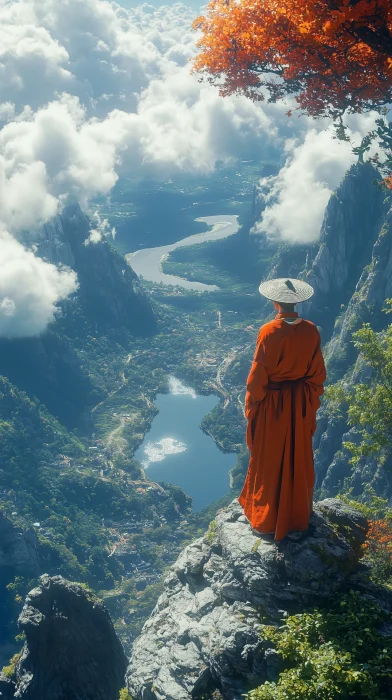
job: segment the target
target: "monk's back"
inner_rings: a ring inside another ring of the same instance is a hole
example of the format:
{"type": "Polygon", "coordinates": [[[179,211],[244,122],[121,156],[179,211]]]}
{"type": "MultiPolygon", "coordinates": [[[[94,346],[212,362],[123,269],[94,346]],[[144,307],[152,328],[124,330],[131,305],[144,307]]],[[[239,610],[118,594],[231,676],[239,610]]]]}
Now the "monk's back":
{"type": "Polygon", "coordinates": [[[320,344],[320,336],[317,328],[311,321],[303,320],[299,323],[289,323],[283,319],[275,319],[260,328],[259,339],[264,347],[264,361],[271,381],[294,380],[306,376],[316,352],[320,344]]]}
{"type": "Polygon", "coordinates": [[[301,532],[307,529],[311,512],[315,477],[312,439],[316,429],[316,416],[326,376],[319,331],[314,324],[299,317],[295,309],[295,304],[309,300],[314,291],[311,286],[300,280],[280,278],[263,282],[259,289],[263,296],[272,301],[277,312],[274,320],[261,327],[246,386],[245,411],[247,422],[246,442],[250,452],[250,460],[244,485],[238,499],[253,529],[262,534],[273,534],[276,540],[282,540],[291,531],[301,532]]]}

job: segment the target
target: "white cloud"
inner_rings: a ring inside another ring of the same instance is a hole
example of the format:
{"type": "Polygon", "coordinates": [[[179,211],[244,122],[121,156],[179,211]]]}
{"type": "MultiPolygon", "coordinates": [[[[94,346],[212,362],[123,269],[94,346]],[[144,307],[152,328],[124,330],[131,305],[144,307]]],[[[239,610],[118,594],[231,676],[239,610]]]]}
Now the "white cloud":
{"type": "MultiPolygon", "coordinates": [[[[352,147],[349,143],[337,140],[332,126],[323,130],[309,129],[302,141],[294,139],[286,141],[287,161],[276,177],[266,178],[260,182],[260,188],[267,205],[262,215],[261,221],[255,226],[255,232],[263,232],[270,236],[297,243],[310,243],[318,239],[326,206],[333,190],[338,186],[346,171],[357,158],[352,151],[352,147]]],[[[362,137],[374,127],[375,113],[366,115],[355,115],[347,120],[352,141],[358,145],[362,137]]]]}
{"type": "Polygon", "coordinates": [[[12,102],[8,101],[6,102],[0,103],[0,125],[8,122],[15,118],[15,106],[12,102]]]}
{"type": "Polygon", "coordinates": [[[0,0],[0,94],[8,94],[7,98],[19,105],[30,104],[34,109],[55,98],[57,92],[67,91],[79,97],[88,108],[101,114],[110,109],[123,107],[128,110],[135,107],[137,95],[154,76],[162,75],[166,64],[173,61],[183,65],[193,49],[194,35],[190,28],[193,13],[182,4],[158,9],[145,5],[128,11],[115,3],[100,0],[0,0]]]}
{"type": "Polygon", "coordinates": [[[86,114],[76,98],[64,95],[61,99],[39,110],[27,119],[9,122],[0,131],[0,220],[11,231],[38,225],[57,213],[60,206],[71,195],[84,202],[94,193],[107,193],[118,179],[114,169],[116,161],[115,145],[109,140],[100,139],[94,132],[93,123],[86,120],[86,114]]]}
{"type": "Polygon", "coordinates": [[[6,124],[0,133],[0,150],[2,181],[3,222],[12,230],[41,221],[52,215],[70,194],[85,203],[92,194],[109,192],[115,183],[121,166],[139,175],[166,175],[177,171],[210,172],[217,161],[260,154],[266,140],[277,136],[272,121],[260,107],[243,98],[221,99],[214,88],[199,84],[196,77],[190,75],[188,59],[194,50],[195,35],[191,30],[192,12],[182,4],[160,8],[144,5],[128,11],[116,4],[98,0],[0,0],[0,61],[6,74],[15,76],[15,89],[9,87],[6,101],[0,105],[0,116],[6,124]],[[34,61],[45,60],[45,66],[33,76],[23,73],[25,65],[36,67],[34,61]],[[18,188],[25,195],[18,200],[16,193],[18,188]],[[30,206],[21,205],[26,195],[30,206]],[[65,87],[73,92],[59,95],[65,87]]]}
{"type": "Polygon", "coordinates": [[[154,80],[142,95],[136,114],[114,109],[105,119],[90,118],[77,98],[66,94],[35,112],[28,112],[5,125],[0,131],[0,219],[11,232],[42,223],[55,214],[68,197],[76,198],[84,205],[93,194],[109,192],[117,181],[121,166],[137,176],[188,171],[204,173],[213,170],[216,161],[261,153],[265,140],[275,133],[270,120],[258,106],[243,98],[221,99],[213,88],[202,86],[179,67],[176,74],[169,77],[164,84],[154,80]]]}
{"type": "Polygon", "coordinates": [[[114,240],[116,233],[115,227],[111,227],[107,218],[102,219],[99,211],[95,211],[91,219],[96,226],[90,230],[88,238],[84,241],[84,245],[95,244],[101,242],[105,238],[112,237],[114,240]]]}
{"type": "Polygon", "coordinates": [[[42,332],[53,319],[57,310],[57,303],[76,290],[77,286],[76,276],[74,272],[66,269],[60,270],[38,258],[32,252],[27,250],[4,230],[0,232],[0,268],[2,272],[0,276],[0,337],[13,338],[37,335],[42,332]]]}
{"type": "Polygon", "coordinates": [[[204,173],[212,171],[218,160],[228,160],[241,157],[256,157],[261,154],[267,142],[276,136],[276,131],[270,119],[259,106],[242,97],[233,97],[222,99],[214,88],[198,83],[187,68],[176,68],[165,80],[154,80],[142,94],[137,111],[137,145],[135,149],[138,159],[137,167],[152,174],[188,171],[204,173]]]}

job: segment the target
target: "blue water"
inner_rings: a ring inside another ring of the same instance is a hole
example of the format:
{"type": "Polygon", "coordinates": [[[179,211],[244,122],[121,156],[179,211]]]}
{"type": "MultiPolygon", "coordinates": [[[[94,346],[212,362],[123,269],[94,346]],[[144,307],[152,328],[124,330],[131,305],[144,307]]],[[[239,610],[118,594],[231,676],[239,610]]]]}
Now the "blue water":
{"type": "Polygon", "coordinates": [[[160,411],[153,421],[151,429],[135,456],[143,465],[148,476],[154,481],[165,481],[181,487],[185,493],[193,498],[193,511],[198,511],[229,492],[229,470],[235,465],[236,455],[222,453],[211,438],[203,433],[200,427],[201,419],[216,406],[219,401],[218,397],[197,395],[190,393],[170,393],[157,396],[155,403],[160,411]]]}

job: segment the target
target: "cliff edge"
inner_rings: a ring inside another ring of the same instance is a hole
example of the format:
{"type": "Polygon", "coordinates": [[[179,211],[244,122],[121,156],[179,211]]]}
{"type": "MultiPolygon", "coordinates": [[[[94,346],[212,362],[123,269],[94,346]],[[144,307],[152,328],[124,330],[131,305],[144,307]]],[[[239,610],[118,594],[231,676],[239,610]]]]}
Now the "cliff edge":
{"type": "Polygon", "coordinates": [[[129,691],[135,700],[185,700],[189,698],[208,697],[218,688],[224,699],[239,700],[242,694],[268,680],[275,680],[279,672],[277,654],[262,641],[260,630],[263,624],[279,624],[284,612],[292,614],[302,612],[307,604],[316,604],[352,585],[358,571],[361,546],[366,536],[367,522],[362,515],[336,499],[326,499],[315,506],[308,531],[289,535],[284,541],[276,543],[270,536],[261,536],[253,531],[236,498],[228,507],[218,512],[206,535],[187,546],[171,569],[165,580],[165,589],[134,646],[127,677],[129,691]]]}

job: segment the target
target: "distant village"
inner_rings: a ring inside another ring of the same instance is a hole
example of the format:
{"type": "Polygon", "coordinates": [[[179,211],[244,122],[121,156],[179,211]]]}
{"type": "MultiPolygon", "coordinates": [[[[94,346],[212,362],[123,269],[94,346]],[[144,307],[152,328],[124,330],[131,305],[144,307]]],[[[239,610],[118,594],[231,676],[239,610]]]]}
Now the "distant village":
{"type": "MultiPolygon", "coordinates": [[[[151,545],[151,541],[146,538],[139,539],[137,545],[130,542],[133,535],[142,535],[146,530],[158,528],[157,518],[139,520],[136,514],[128,517],[125,522],[114,522],[103,519],[101,525],[107,529],[109,538],[112,542],[112,548],[109,555],[118,558],[124,566],[124,577],[131,578],[135,581],[136,591],[143,591],[149,585],[156,583],[161,580],[162,568],[158,569],[151,562],[144,558],[140,550],[146,551],[151,545]]],[[[112,459],[112,450],[103,440],[95,438],[94,433],[88,445],[89,456],[86,462],[78,461],[66,455],[59,455],[58,459],[50,465],[65,472],[70,469],[79,473],[96,472],[101,479],[108,480],[114,467],[112,459]]],[[[165,537],[165,543],[161,556],[162,561],[170,564],[180,552],[183,545],[183,533],[188,522],[185,518],[178,522],[170,521],[170,532],[165,537]]],[[[165,494],[163,488],[154,482],[138,479],[131,482],[137,493],[147,493],[153,491],[165,494]]],[[[53,539],[52,533],[47,530],[37,521],[33,526],[40,530],[41,534],[49,540],[53,539]]],[[[164,515],[159,515],[160,527],[169,524],[164,515]]],[[[129,479],[129,475],[117,468],[116,472],[129,479]]],[[[127,419],[127,413],[120,416],[127,419]]]]}

